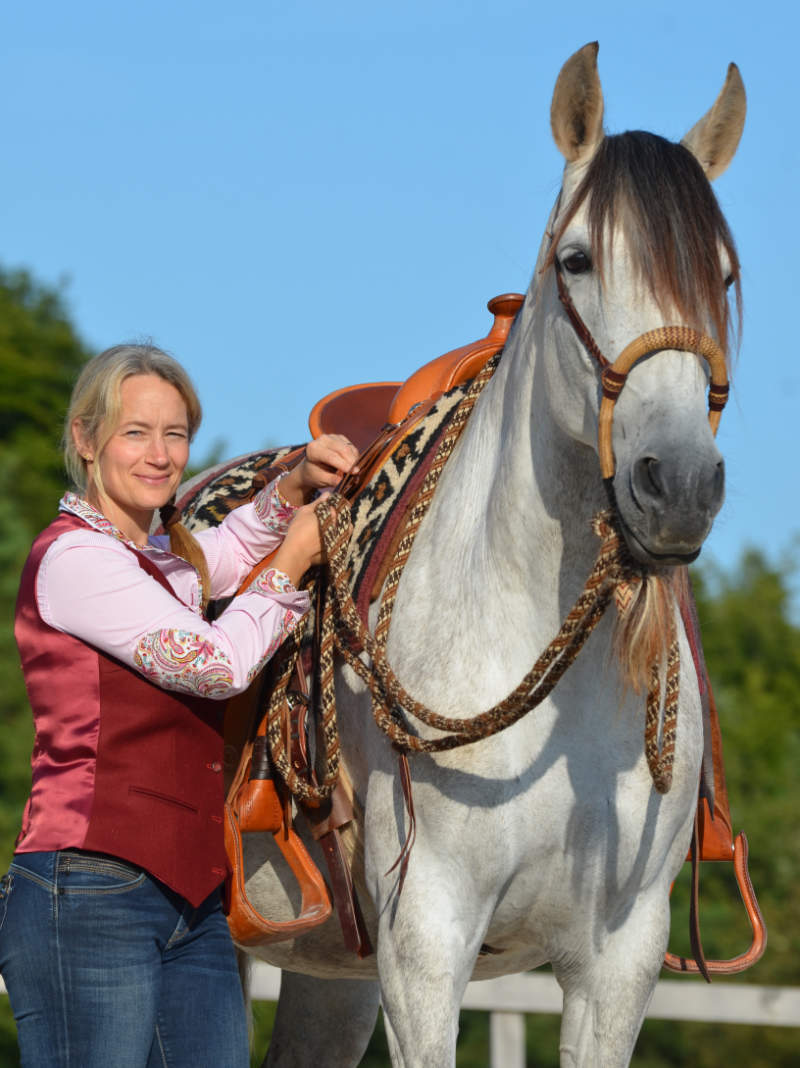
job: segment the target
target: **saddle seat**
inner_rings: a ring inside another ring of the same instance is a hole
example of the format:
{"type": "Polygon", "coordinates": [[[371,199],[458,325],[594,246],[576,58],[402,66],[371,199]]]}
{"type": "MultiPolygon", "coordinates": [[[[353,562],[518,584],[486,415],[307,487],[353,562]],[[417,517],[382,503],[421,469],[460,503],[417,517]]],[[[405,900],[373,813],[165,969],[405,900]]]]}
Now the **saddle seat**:
{"type": "Polygon", "coordinates": [[[327,433],[344,433],[362,454],[385,427],[401,423],[415,406],[428,401],[434,401],[447,391],[474,377],[491,357],[503,348],[511,326],[524,298],[520,293],[508,293],[492,298],[486,305],[495,318],[486,337],[448,352],[425,364],[404,382],[365,383],[342,388],[323,397],[313,408],[309,417],[309,429],[314,438],[327,433]]]}

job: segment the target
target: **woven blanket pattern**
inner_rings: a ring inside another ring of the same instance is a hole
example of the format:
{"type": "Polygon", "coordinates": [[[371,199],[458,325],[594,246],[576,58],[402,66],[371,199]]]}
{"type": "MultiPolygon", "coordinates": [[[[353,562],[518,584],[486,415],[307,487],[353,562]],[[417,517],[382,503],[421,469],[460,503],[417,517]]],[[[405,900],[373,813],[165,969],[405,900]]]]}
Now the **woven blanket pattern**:
{"type": "MultiPolygon", "coordinates": [[[[397,527],[413,500],[447,427],[472,384],[471,380],[455,387],[443,395],[425,416],[404,435],[387,460],[365,488],[361,491],[351,507],[353,535],[348,551],[348,565],[350,573],[350,592],[362,618],[366,622],[373,580],[388,550],[397,527]]],[[[495,368],[500,357],[499,353],[488,363],[495,368]]]]}
{"type": "Polygon", "coordinates": [[[219,525],[228,513],[250,500],[259,484],[265,484],[278,473],[278,469],[272,470],[278,462],[301,446],[291,446],[268,449],[248,455],[222,467],[220,472],[201,482],[188,502],[182,501],[181,520],[189,531],[194,532],[219,525]]]}

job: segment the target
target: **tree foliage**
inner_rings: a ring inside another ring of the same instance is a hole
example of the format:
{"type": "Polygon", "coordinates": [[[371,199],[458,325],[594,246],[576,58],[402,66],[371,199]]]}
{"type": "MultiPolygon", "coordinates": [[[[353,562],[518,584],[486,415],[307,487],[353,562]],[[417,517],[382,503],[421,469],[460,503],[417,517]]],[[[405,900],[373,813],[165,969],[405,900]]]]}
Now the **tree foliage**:
{"type": "Polygon", "coordinates": [[[4,387],[0,394],[0,660],[3,682],[1,696],[4,730],[0,819],[4,861],[10,848],[9,836],[16,819],[11,813],[29,786],[30,719],[13,641],[13,610],[20,571],[35,536],[54,516],[66,481],[58,446],[72,384],[89,353],[71,323],[60,291],[37,284],[26,271],[0,271],[0,364],[3,368],[4,387]]]}
{"type": "MultiPolygon", "coordinates": [[[[59,444],[72,383],[89,353],[72,324],[61,291],[38,284],[26,271],[7,271],[0,268],[0,364],[3,370],[3,388],[0,392],[0,711],[3,727],[3,745],[0,754],[0,863],[5,871],[19,826],[21,809],[30,787],[30,761],[32,725],[13,636],[13,613],[20,572],[34,537],[54,516],[65,482],[59,444]]],[[[16,1064],[15,1030],[5,1003],[0,1018],[0,1064],[16,1064]]]]}
{"type": "MultiPolygon", "coordinates": [[[[750,841],[752,876],[770,932],[766,956],[754,969],[731,982],[798,985],[800,950],[800,828],[796,816],[800,794],[796,769],[800,762],[800,629],[791,613],[791,589],[798,572],[791,557],[777,564],[750,548],[730,572],[708,563],[695,571],[694,579],[706,657],[720,712],[734,831],[744,828],[750,841]]],[[[69,317],[60,291],[37,284],[25,271],[0,271],[0,356],[5,386],[0,395],[0,687],[4,743],[0,756],[0,871],[8,864],[30,780],[31,723],[12,633],[13,610],[19,574],[33,537],[51,520],[65,483],[58,445],[71,385],[88,354],[69,317]]],[[[648,1020],[642,1030],[633,1063],[642,1068],[663,1068],[691,1063],[701,1068],[745,1063],[756,1068],[796,1064],[797,1032],[783,1029],[677,1023],[648,1020]]],[[[707,956],[729,957],[749,944],[749,931],[727,865],[704,865],[701,886],[701,920],[707,956]]],[[[528,1064],[545,1067],[558,1065],[558,1017],[529,1016],[527,1028],[528,1064]]],[[[463,1068],[487,1063],[488,1023],[485,1014],[464,1013],[457,1062],[463,1068]]],[[[673,893],[673,951],[688,953],[686,885],[682,878],[673,893]]],[[[7,1003],[0,1003],[0,1064],[18,1064],[14,1029],[7,1003]]],[[[363,1063],[373,1065],[389,1063],[381,1026],[363,1063]]],[[[265,1043],[274,1013],[273,1006],[257,1007],[258,1041],[265,1043]]],[[[688,999],[696,979],[686,978],[688,999]]]]}

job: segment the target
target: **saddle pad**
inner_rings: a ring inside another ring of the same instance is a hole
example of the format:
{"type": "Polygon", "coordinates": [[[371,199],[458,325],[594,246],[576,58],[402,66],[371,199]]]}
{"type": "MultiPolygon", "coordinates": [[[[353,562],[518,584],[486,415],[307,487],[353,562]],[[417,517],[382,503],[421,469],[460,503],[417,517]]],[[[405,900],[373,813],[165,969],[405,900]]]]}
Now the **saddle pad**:
{"type": "MultiPolygon", "coordinates": [[[[366,622],[374,580],[379,571],[397,528],[414,499],[418,488],[435,456],[441,438],[472,383],[472,378],[442,395],[427,414],[400,440],[382,466],[351,505],[353,536],[349,549],[349,565],[351,573],[351,593],[362,619],[366,622]]],[[[500,358],[499,353],[487,363],[495,369],[500,358]]]]}

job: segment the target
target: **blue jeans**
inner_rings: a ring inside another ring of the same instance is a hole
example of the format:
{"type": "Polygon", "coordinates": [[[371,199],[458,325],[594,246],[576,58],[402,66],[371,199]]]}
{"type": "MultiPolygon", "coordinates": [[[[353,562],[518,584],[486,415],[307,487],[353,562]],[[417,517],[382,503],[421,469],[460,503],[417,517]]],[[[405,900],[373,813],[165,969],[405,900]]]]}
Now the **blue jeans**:
{"type": "Polygon", "coordinates": [[[246,1018],[235,953],[217,891],[196,909],[148,874],[126,862],[95,853],[69,851],[16,854],[7,875],[0,881],[0,965],[17,1025],[22,1065],[27,1068],[248,1068],[249,1060],[246,1018]]]}

